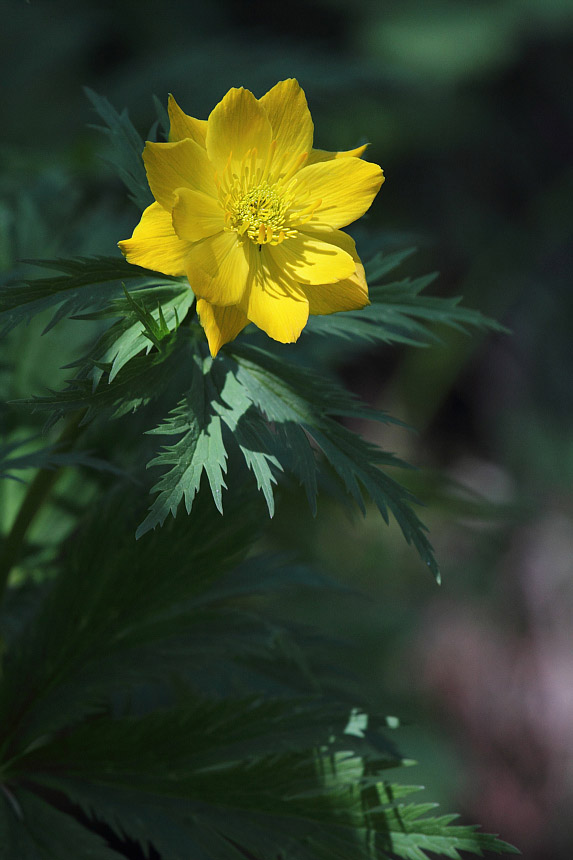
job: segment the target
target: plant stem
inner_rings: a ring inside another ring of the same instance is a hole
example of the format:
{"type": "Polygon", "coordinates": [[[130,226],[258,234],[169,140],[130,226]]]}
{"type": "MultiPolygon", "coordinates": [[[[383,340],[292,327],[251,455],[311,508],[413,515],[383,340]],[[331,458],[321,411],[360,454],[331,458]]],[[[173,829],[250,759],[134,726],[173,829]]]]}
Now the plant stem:
{"type": "MultiPolygon", "coordinates": [[[[0,605],[2,602],[10,574],[18,559],[27,531],[59,477],[61,473],[61,468],[43,468],[38,471],[29,486],[21,506],[5,541],[2,553],[0,555],[0,605]]],[[[80,424],[86,412],[82,409],[70,416],[65,425],[55,446],[60,453],[71,449],[81,432],[80,424]]]]}

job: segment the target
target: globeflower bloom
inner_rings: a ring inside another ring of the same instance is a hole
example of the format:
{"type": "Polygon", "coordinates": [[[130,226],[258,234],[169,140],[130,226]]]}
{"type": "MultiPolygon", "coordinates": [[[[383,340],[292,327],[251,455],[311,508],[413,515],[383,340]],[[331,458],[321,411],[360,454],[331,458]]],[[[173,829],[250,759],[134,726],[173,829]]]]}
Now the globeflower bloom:
{"type": "Polygon", "coordinates": [[[184,114],[171,95],[169,99],[170,134],[168,143],[147,142],[143,156],[150,188],[156,201],[145,210],[131,238],[118,243],[128,262],[171,275],[186,276],[197,298],[197,310],[213,356],[251,321],[280,343],[296,342],[310,314],[325,314],[361,308],[368,304],[368,291],[363,268],[351,237],[339,229],[361,217],[371,204],[385,178],[379,166],[359,159],[366,147],[339,153],[313,149],[313,123],[303,90],[294,78],[280,82],[260,99],[244,88],[231,88],[205,122],[184,114]]]}

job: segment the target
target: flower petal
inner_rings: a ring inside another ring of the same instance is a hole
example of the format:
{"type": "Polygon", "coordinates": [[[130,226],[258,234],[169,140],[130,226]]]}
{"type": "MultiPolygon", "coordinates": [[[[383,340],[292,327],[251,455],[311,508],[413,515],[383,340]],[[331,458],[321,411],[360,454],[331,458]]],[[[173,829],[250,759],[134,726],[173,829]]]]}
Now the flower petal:
{"type": "Polygon", "coordinates": [[[186,261],[186,272],[191,286],[196,295],[214,304],[225,306],[239,304],[243,299],[249,273],[249,264],[245,249],[245,244],[238,239],[235,233],[221,232],[191,245],[186,261]]]}
{"type": "Polygon", "coordinates": [[[241,306],[250,320],[272,338],[283,343],[296,342],[308,319],[309,309],[308,301],[300,286],[286,277],[277,267],[268,251],[268,247],[262,248],[260,253],[250,242],[251,276],[248,289],[241,306]]]}
{"type": "Polygon", "coordinates": [[[293,163],[298,159],[301,154],[310,152],[312,146],[314,127],[304,92],[296,80],[292,78],[278,83],[258,101],[266,109],[272,128],[272,138],[277,141],[275,157],[275,164],[284,158],[281,173],[286,173],[293,163]]]}
{"type": "Polygon", "coordinates": [[[242,310],[235,306],[221,307],[210,303],[200,298],[197,302],[197,311],[208,341],[211,354],[214,358],[225,343],[232,341],[249,322],[247,317],[242,310]]]}
{"type": "Polygon", "coordinates": [[[170,212],[174,201],[174,192],[182,187],[192,188],[217,198],[217,190],[214,177],[214,170],[208,159],[205,151],[194,141],[189,138],[180,141],[168,143],[157,143],[147,142],[143,154],[149,185],[157,202],[170,212]]]}
{"type": "Polygon", "coordinates": [[[308,224],[311,228],[337,228],[345,226],[363,215],[370,206],[384,180],[383,172],[378,165],[355,158],[349,157],[316,163],[304,167],[295,174],[296,185],[293,190],[295,194],[294,206],[302,209],[320,199],[320,204],[315,210],[308,224]]]}
{"type": "Polygon", "coordinates": [[[117,243],[129,263],[137,265],[170,275],[181,276],[186,273],[185,260],[190,248],[190,243],[179,238],[174,231],[170,214],[157,203],[153,203],[144,210],[140,222],[136,227],[131,238],[117,243]]]}
{"type": "Polygon", "coordinates": [[[314,315],[324,315],[344,311],[357,310],[369,305],[368,293],[363,268],[359,263],[356,276],[328,285],[313,285],[304,287],[305,293],[309,302],[309,314],[314,315]]]}
{"type": "Polygon", "coordinates": [[[350,277],[331,284],[314,285],[302,287],[309,301],[309,311],[311,315],[326,314],[363,308],[369,304],[367,285],[363,266],[357,253],[354,240],[347,234],[336,229],[326,234],[321,232],[316,234],[316,238],[327,237],[329,242],[338,246],[348,253],[353,259],[355,263],[355,271],[350,277]]]}
{"type": "Polygon", "coordinates": [[[287,277],[295,281],[306,284],[324,284],[340,280],[353,274],[355,267],[355,263],[351,255],[336,245],[329,242],[330,233],[325,233],[321,238],[299,232],[295,237],[284,241],[278,245],[269,247],[269,252],[279,269],[284,272],[287,277]]]}
{"type": "Polygon", "coordinates": [[[351,150],[343,151],[329,151],[318,149],[312,149],[308,159],[307,164],[313,164],[315,163],[348,157],[356,157],[360,158],[364,153],[368,146],[368,144],[364,144],[351,150]]]}
{"type": "Polygon", "coordinates": [[[251,92],[243,88],[232,88],[212,111],[209,117],[206,138],[206,147],[209,158],[221,176],[232,153],[233,165],[238,165],[249,150],[256,148],[259,160],[266,160],[272,136],[271,126],[265,110],[251,92]]]}
{"type": "Polygon", "coordinates": [[[218,201],[214,198],[201,192],[186,188],[179,188],[175,193],[175,201],[172,213],[173,227],[179,238],[194,242],[222,231],[225,225],[223,211],[218,201]]]}
{"type": "Polygon", "coordinates": [[[174,142],[184,139],[189,138],[193,140],[203,148],[205,148],[205,139],[207,127],[207,121],[194,118],[184,113],[177,103],[173,96],[169,93],[168,104],[168,111],[170,123],[169,141],[174,142]]]}

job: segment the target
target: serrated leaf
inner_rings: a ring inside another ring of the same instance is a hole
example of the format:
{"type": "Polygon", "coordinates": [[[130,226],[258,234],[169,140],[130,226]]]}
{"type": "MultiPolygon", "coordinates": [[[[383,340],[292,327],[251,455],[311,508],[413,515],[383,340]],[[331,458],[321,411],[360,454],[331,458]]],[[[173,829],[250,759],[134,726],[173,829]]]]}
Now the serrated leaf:
{"type": "Polygon", "coordinates": [[[31,469],[55,469],[64,466],[83,466],[100,471],[105,471],[118,475],[125,475],[123,471],[112,464],[85,451],[59,451],[56,445],[49,445],[14,457],[14,452],[21,448],[26,448],[39,437],[30,437],[0,447],[0,478],[8,478],[16,480],[22,480],[14,472],[31,469]]]}
{"type": "MultiPolygon", "coordinates": [[[[395,855],[406,860],[428,860],[428,852],[454,860],[464,860],[459,851],[467,852],[480,856],[486,851],[498,854],[519,854],[519,850],[493,835],[481,833],[475,825],[457,825],[452,823],[460,816],[453,814],[434,816],[427,815],[437,807],[435,803],[404,804],[398,801],[420,788],[408,786],[392,786],[390,792],[387,785],[379,792],[382,803],[386,800],[391,801],[391,806],[385,808],[384,814],[393,832],[392,849],[395,855]]],[[[374,808],[373,813],[377,814],[378,810],[374,808]]]]}
{"type": "MultiPolygon", "coordinates": [[[[233,351],[238,363],[237,378],[254,404],[263,411],[269,420],[279,424],[288,444],[299,454],[303,441],[298,429],[290,441],[294,426],[304,430],[318,445],[360,509],[364,510],[363,490],[371,498],[386,521],[388,521],[387,508],[392,512],[408,543],[412,543],[438,582],[440,576],[431,545],[425,534],[426,530],[411,506],[418,500],[407,490],[381,470],[381,466],[406,466],[402,461],[366,442],[331,418],[331,414],[368,417],[374,420],[392,421],[386,414],[367,410],[342,390],[307,370],[290,366],[262,350],[234,345],[233,351]]],[[[316,470],[321,466],[314,460],[316,470]]]]}
{"type": "Polygon", "coordinates": [[[95,110],[106,126],[94,126],[106,135],[110,143],[111,152],[105,159],[118,173],[124,182],[133,201],[141,211],[153,202],[153,197],[149,189],[142,157],[144,146],[143,140],[131,122],[126,108],[120,114],[106,98],[85,86],[85,92],[95,110]]]}
{"type": "MultiPolygon", "coordinates": [[[[143,350],[150,351],[152,344],[146,334],[140,317],[125,299],[117,299],[105,310],[92,314],[82,315],[82,319],[106,319],[112,317],[122,317],[101,336],[89,355],[75,362],[73,366],[84,366],[89,362],[95,364],[89,373],[95,385],[100,379],[103,371],[101,365],[110,365],[109,382],[113,381],[118,372],[135,356],[143,350]]],[[[194,301],[194,296],[187,283],[180,282],[143,290],[138,294],[137,304],[158,326],[163,319],[163,337],[176,330],[178,326],[185,318],[194,301]]]]}
{"type": "MultiPolygon", "coordinates": [[[[234,650],[228,645],[229,619],[233,578],[226,581],[220,594],[210,594],[209,586],[246,554],[257,531],[258,520],[251,500],[242,494],[231,496],[224,542],[220,538],[220,521],[203,499],[196,505],[192,522],[170,524],[158,534],[136,543],[133,538],[135,495],[125,494],[113,496],[107,505],[100,504],[79,536],[66,547],[63,569],[41,605],[4,657],[2,684],[0,688],[0,748],[9,741],[27,746],[40,734],[56,730],[102,708],[111,692],[141,678],[153,679],[165,672],[165,665],[178,666],[177,650],[189,661],[189,655],[226,641],[227,661],[241,651],[239,618],[236,625],[234,650]],[[202,643],[212,617],[214,628],[225,625],[224,633],[213,634],[214,642],[202,643]],[[199,631],[194,640],[192,616],[199,631]],[[146,659],[141,659],[141,649],[146,650],[146,659]],[[185,633],[187,640],[176,640],[185,633]]],[[[259,580],[268,582],[273,564],[268,560],[266,580],[255,566],[250,572],[253,589],[259,580]]],[[[237,587],[245,589],[243,575],[239,575],[237,587]]]]}
{"type": "MultiPolygon", "coordinates": [[[[371,285],[369,291],[370,305],[362,309],[328,316],[311,316],[306,327],[307,332],[332,337],[336,336],[353,342],[357,339],[388,344],[397,343],[413,346],[427,346],[433,343],[439,343],[441,339],[435,327],[443,326],[466,332],[470,326],[480,330],[507,331],[504,327],[495,321],[486,317],[478,311],[461,306],[459,298],[446,298],[422,295],[422,291],[436,279],[435,274],[412,279],[406,278],[401,281],[383,285],[371,285]]],[[[374,271],[383,271],[382,266],[377,266],[374,271]]]]}
{"type": "Polygon", "coordinates": [[[222,489],[226,487],[224,476],[227,470],[227,443],[237,446],[245,462],[256,478],[258,488],[264,493],[270,515],[274,512],[273,484],[277,482],[274,473],[282,468],[275,451],[272,435],[232,372],[233,364],[224,360],[214,363],[210,356],[195,354],[193,361],[193,379],[188,393],[164,423],[150,432],[155,435],[180,435],[179,441],[165,448],[147,465],[171,467],[151,491],[159,493],[151,507],[148,515],[137,531],[137,537],[163,523],[169,514],[175,516],[179,503],[184,500],[188,514],[200,486],[203,472],[207,477],[216,507],[223,513],[222,489]]]}
{"type": "Polygon", "coordinates": [[[62,812],[24,788],[14,788],[9,786],[0,791],[0,860],[63,860],[69,856],[71,849],[76,860],[120,860],[120,855],[110,849],[104,840],[81,825],[69,815],[62,812]]]}
{"type": "Polygon", "coordinates": [[[385,251],[381,251],[376,254],[365,263],[365,270],[368,283],[375,283],[389,273],[400,266],[403,261],[407,259],[415,253],[417,249],[415,247],[411,247],[390,252],[385,251]]]}
{"type": "Polygon", "coordinates": [[[223,442],[220,415],[215,412],[212,396],[213,388],[204,372],[204,362],[198,354],[193,357],[191,386],[187,394],[163,424],[151,432],[155,434],[182,436],[178,442],[165,448],[157,457],[150,462],[149,466],[160,465],[172,467],[152,490],[159,493],[146,518],[137,531],[136,536],[140,537],[158,525],[162,525],[169,513],[175,516],[178,505],[183,498],[188,512],[199,489],[203,472],[206,473],[217,509],[222,512],[222,491],[226,469],[227,455],[223,442]]]}
{"type": "Polygon", "coordinates": [[[147,354],[137,355],[124,365],[110,383],[109,378],[111,367],[103,364],[95,390],[88,369],[84,366],[82,375],[70,381],[66,389],[45,396],[19,401],[37,411],[46,411],[50,413],[52,423],[70,411],[85,409],[84,424],[100,414],[112,418],[117,418],[135,411],[164,395],[169,388],[176,389],[178,384],[184,385],[189,377],[187,367],[193,353],[193,347],[186,332],[184,337],[170,336],[161,352],[155,350],[147,354]]]}
{"type": "Polygon", "coordinates": [[[42,268],[50,268],[63,273],[53,277],[25,277],[16,282],[0,286],[0,331],[6,333],[13,327],[54,306],[58,306],[45,331],[51,328],[64,318],[74,316],[87,309],[99,309],[108,307],[113,298],[122,295],[124,282],[129,282],[131,291],[152,288],[162,285],[172,285],[177,279],[134,266],[119,257],[80,257],[68,259],[25,261],[42,268]]]}
{"type": "Polygon", "coordinates": [[[455,816],[428,817],[435,804],[403,804],[404,788],[379,781],[378,773],[401,764],[401,758],[383,738],[372,747],[368,740],[345,733],[349,710],[317,701],[229,700],[216,702],[196,701],[144,717],[101,718],[33,749],[17,764],[22,775],[29,774],[41,784],[66,792],[73,802],[144,843],[150,839],[168,860],[183,860],[190,845],[200,846],[201,854],[216,844],[216,856],[224,860],[235,860],[238,847],[256,857],[283,856],[292,852],[305,860],[323,856],[369,858],[401,857],[405,860],[430,860],[426,852],[460,860],[459,851],[517,853],[512,847],[472,827],[452,825],[455,816]],[[130,789],[137,783],[136,797],[130,789]]]}

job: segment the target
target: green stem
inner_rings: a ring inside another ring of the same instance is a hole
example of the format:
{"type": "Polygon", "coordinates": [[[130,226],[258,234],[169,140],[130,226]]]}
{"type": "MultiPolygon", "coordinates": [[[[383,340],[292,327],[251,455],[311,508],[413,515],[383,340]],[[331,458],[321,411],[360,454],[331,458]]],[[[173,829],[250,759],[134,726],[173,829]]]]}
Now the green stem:
{"type": "MultiPolygon", "coordinates": [[[[1,605],[11,571],[17,562],[27,531],[59,477],[62,469],[53,469],[43,468],[38,471],[29,486],[23,501],[9,533],[4,543],[3,551],[0,555],[0,603],[1,605]]],[[[85,414],[85,410],[80,410],[72,415],[68,419],[56,444],[58,452],[64,452],[71,449],[81,432],[80,424],[85,414]]]]}

